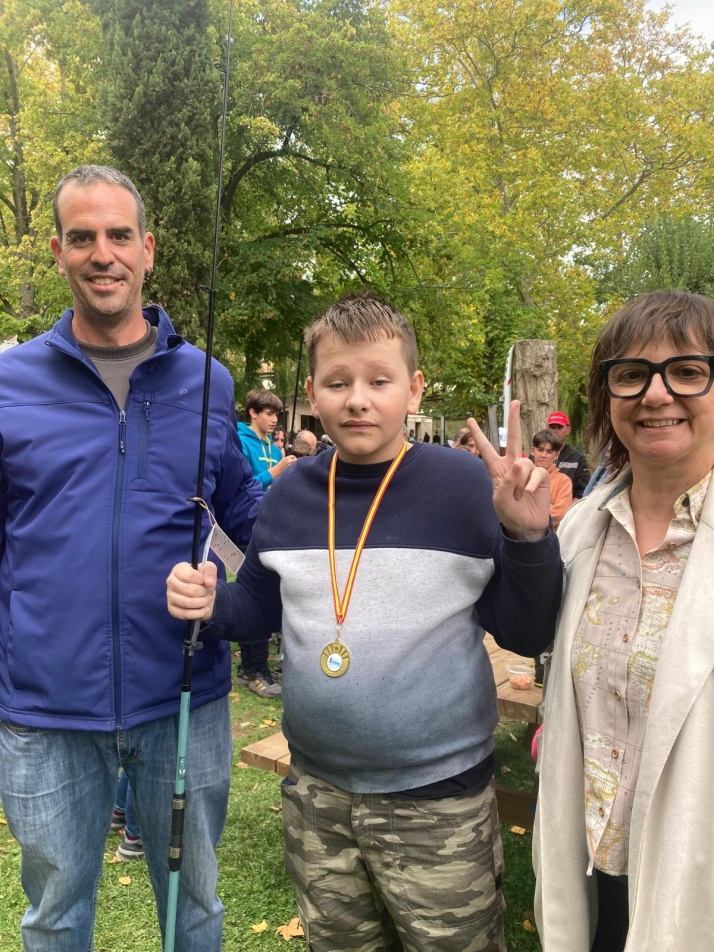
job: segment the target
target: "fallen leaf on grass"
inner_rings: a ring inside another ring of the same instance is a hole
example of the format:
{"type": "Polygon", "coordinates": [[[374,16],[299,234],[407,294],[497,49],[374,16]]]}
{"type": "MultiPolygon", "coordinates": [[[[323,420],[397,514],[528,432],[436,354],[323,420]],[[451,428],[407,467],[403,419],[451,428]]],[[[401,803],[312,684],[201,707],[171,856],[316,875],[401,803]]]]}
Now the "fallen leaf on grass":
{"type": "Polygon", "coordinates": [[[276,935],[281,936],[286,942],[295,937],[300,938],[304,937],[304,932],[298,917],[294,917],[288,924],[278,927],[275,931],[276,935]]]}
{"type": "Polygon", "coordinates": [[[241,695],[238,694],[238,692],[230,692],[229,696],[233,698],[237,698],[241,695]]]}
{"type": "Polygon", "coordinates": [[[527,832],[526,829],[518,826],[512,826],[510,830],[510,832],[515,833],[513,834],[523,835],[527,832]]]}
{"type": "Polygon", "coordinates": [[[242,762],[238,762],[234,765],[239,769],[247,769],[250,765],[246,763],[241,761],[242,762]]]}
{"type": "Polygon", "coordinates": [[[0,824],[5,825],[7,825],[7,820],[4,818],[0,818],[0,824]]]}
{"type": "Polygon", "coordinates": [[[109,863],[112,864],[120,863],[122,861],[115,855],[114,855],[109,859],[109,863]]]}
{"type": "Polygon", "coordinates": [[[255,933],[261,933],[266,931],[268,927],[268,924],[266,920],[261,921],[263,922],[251,925],[251,931],[255,933]]]}
{"type": "Polygon", "coordinates": [[[240,728],[243,729],[256,726],[251,722],[244,722],[240,723],[240,728]]]}
{"type": "Polygon", "coordinates": [[[522,924],[524,930],[531,933],[536,931],[535,926],[527,919],[525,919],[522,924]]]}
{"type": "Polygon", "coordinates": [[[509,736],[512,741],[514,742],[518,742],[518,738],[514,734],[509,732],[509,736]]]}
{"type": "Polygon", "coordinates": [[[270,810],[277,813],[282,812],[282,805],[279,805],[275,806],[270,806],[270,810]]]}
{"type": "Polygon", "coordinates": [[[123,885],[127,886],[131,884],[132,880],[130,876],[124,876],[119,878],[118,882],[122,885],[123,885]]]}
{"type": "Polygon", "coordinates": [[[262,720],[262,725],[260,726],[269,727],[273,727],[277,725],[277,721],[273,719],[267,718],[262,720]]]}
{"type": "Polygon", "coordinates": [[[511,768],[507,765],[503,765],[500,769],[500,774],[505,775],[511,772],[511,768]]]}

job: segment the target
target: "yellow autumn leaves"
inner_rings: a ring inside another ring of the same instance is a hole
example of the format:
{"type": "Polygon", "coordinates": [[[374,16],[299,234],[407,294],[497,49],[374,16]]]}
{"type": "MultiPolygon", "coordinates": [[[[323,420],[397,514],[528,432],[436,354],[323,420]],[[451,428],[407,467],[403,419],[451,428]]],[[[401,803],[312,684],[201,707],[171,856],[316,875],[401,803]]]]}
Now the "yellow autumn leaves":
{"type": "MultiPolygon", "coordinates": [[[[286,941],[290,941],[293,938],[304,938],[304,933],[298,917],[294,917],[287,923],[276,928],[275,934],[281,937],[286,941]]],[[[263,919],[260,923],[255,924],[250,927],[253,933],[259,934],[267,931],[269,927],[267,920],[263,919]]]]}

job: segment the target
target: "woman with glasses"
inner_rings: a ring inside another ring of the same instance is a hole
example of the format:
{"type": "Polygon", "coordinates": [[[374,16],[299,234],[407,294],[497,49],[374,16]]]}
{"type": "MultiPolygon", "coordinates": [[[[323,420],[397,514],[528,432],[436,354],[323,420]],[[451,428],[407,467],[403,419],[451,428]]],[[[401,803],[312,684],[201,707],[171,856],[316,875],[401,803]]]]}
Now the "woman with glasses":
{"type": "Polygon", "coordinates": [[[589,378],[590,436],[610,449],[608,478],[567,514],[558,531],[565,571],[565,588],[545,704],[544,733],[540,748],[540,785],[534,842],[537,920],[544,952],[709,952],[714,946],[714,493],[709,491],[714,458],[714,301],[695,295],[662,290],[627,303],[602,330],[595,348],[589,378]]]}

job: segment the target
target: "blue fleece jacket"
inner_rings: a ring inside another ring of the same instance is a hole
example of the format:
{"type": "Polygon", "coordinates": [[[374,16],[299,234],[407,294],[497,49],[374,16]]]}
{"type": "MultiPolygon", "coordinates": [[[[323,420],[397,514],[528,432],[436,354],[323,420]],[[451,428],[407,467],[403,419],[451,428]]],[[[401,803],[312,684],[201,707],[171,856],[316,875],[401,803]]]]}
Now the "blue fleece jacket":
{"type": "MultiPolygon", "coordinates": [[[[190,558],[194,508],[186,499],[195,495],[205,355],[176,334],[166,314],[154,305],[143,310],[145,319],[157,327],[156,353],[133,370],[125,411],[120,411],[109,389],[72,335],[72,310],[67,311],[51,331],[0,355],[0,720],[37,727],[112,731],[176,713],[179,709],[186,625],[167,613],[165,579],[173,564],[190,558]]],[[[228,534],[238,543],[247,544],[263,493],[242,455],[235,428],[234,386],[227,369],[213,362],[203,496],[228,534]]],[[[216,642],[195,653],[191,703],[195,708],[230,692],[230,646],[216,642]]]]}
{"type": "Polygon", "coordinates": [[[246,422],[238,422],[237,431],[239,435],[243,452],[251,467],[254,476],[260,483],[263,489],[267,489],[273,482],[273,478],[271,468],[281,461],[283,457],[278,447],[274,445],[271,436],[261,439],[255,431],[246,422]]]}

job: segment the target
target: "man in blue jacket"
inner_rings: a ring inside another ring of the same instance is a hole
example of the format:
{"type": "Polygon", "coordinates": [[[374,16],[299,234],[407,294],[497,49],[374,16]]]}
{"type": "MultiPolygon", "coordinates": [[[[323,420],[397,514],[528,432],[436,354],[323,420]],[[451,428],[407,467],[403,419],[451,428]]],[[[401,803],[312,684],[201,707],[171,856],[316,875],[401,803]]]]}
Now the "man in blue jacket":
{"type": "MultiPolygon", "coordinates": [[[[169,617],[164,603],[165,576],[180,554],[190,549],[198,446],[205,356],[177,335],[162,308],[152,305],[142,310],[142,284],[153,263],[154,236],[146,230],[144,207],[132,182],[112,168],[85,165],[72,171],[59,182],[54,199],[56,235],[50,243],[59,269],[72,290],[73,303],[50,332],[0,355],[0,796],[9,826],[22,848],[22,882],[30,903],[21,927],[27,952],[71,952],[92,947],[95,895],[121,765],[129,776],[163,931],[166,912],[168,876],[167,862],[185,626],[169,617]]],[[[194,656],[186,822],[177,929],[176,952],[219,952],[224,910],[216,895],[217,867],[214,853],[226,816],[231,758],[228,694],[231,688],[230,645],[216,640],[194,656]]],[[[232,380],[223,366],[213,363],[204,498],[235,543],[247,543],[263,493],[241,453],[236,431],[232,380]]]]}

